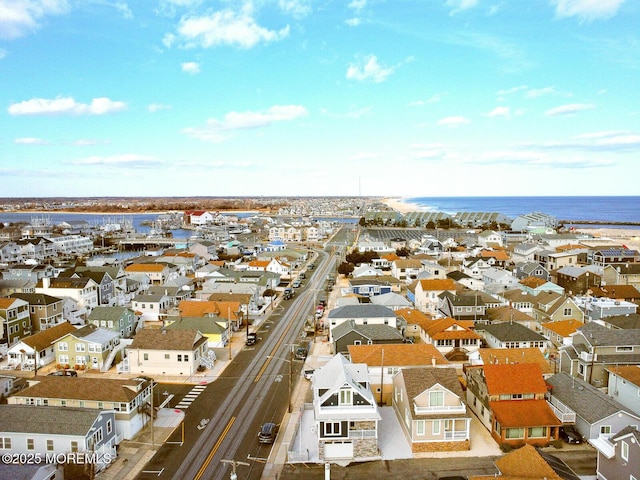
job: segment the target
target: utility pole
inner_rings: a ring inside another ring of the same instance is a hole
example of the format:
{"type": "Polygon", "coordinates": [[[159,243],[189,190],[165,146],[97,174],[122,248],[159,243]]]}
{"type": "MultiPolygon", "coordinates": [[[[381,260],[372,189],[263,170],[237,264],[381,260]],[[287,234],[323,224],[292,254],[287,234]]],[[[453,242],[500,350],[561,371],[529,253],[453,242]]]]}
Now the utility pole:
{"type": "Polygon", "coordinates": [[[246,462],[231,460],[225,459],[221,459],[220,462],[223,463],[231,464],[232,466],[232,471],[230,475],[230,480],[237,480],[236,466],[239,465],[250,466],[250,464],[246,462]]]}

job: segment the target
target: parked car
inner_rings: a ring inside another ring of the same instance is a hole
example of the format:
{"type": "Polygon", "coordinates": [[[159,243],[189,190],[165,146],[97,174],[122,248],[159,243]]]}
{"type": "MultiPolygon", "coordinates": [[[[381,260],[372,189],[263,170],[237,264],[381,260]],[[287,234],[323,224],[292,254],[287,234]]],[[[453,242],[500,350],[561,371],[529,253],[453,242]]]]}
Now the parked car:
{"type": "Polygon", "coordinates": [[[294,288],[299,288],[301,285],[301,281],[298,279],[297,279],[293,281],[292,286],[294,288]]]}
{"type": "Polygon", "coordinates": [[[284,289],[283,299],[287,300],[292,298],[295,293],[295,292],[292,288],[288,287],[284,289]]]}
{"type": "Polygon", "coordinates": [[[582,442],[582,438],[573,425],[565,425],[560,428],[559,434],[562,439],[566,442],[570,444],[578,444],[582,442]]]}
{"type": "Polygon", "coordinates": [[[310,381],[313,376],[315,370],[313,369],[307,369],[309,370],[304,370],[304,378],[310,381]]]}
{"type": "Polygon", "coordinates": [[[301,345],[296,348],[295,353],[295,358],[298,360],[305,360],[310,350],[312,345],[312,341],[304,341],[301,345]]]}
{"type": "Polygon", "coordinates": [[[256,344],[257,342],[257,334],[252,332],[247,334],[246,342],[245,342],[247,346],[251,346],[256,344]]]}
{"type": "Polygon", "coordinates": [[[49,373],[48,376],[68,376],[77,377],[77,372],[73,370],[60,370],[49,373]]]}
{"type": "Polygon", "coordinates": [[[258,435],[258,439],[260,443],[270,444],[274,443],[276,437],[277,431],[277,424],[270,422],[263,424],[258,435]]]}

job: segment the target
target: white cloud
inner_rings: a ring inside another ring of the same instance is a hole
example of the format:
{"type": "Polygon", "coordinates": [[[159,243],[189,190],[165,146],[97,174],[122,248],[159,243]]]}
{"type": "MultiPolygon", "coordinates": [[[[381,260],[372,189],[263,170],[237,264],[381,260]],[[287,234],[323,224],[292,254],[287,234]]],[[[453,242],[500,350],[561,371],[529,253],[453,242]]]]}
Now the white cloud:
{"type": "Polygon", "coordinates": [[[298,19],[303,18],[310,14],[312,10],[309,0],[279,0],[278,4],[280,9],[286,13],[298,19]]]}
{"type": "Polygon", "coordinates": [[[619,7],[626,0],[551,0],[551,5],[555,6],[556,16],[561,17],[577,17],[581,21],[590,21],[610,18],[616,15],[619,7]]]}
{"type": "Polygon", "coordinates": [[[0,38],[10,40],[24,36],[40,28],[40,21],[46,17],[52,15],[59,15],[67,13],[70,9],[68,0],[4,0],[0,2],[0,38]]]}
{"type": "Polygon", "coordinates": [[[544,113],[548,116],[570,116],[575,114],[581,111],[592,109],[594,108],[594,105],[588,104],[567,104],[561,106],[550,109],[544,113]]]}
{"type": "Polygon", "coordinates": [[[337,113],[332,112],[325,108],[321,108],[320,112],[332,118],[346,118],[357,119],[363,116],[368,115],[372,112],[373,108],[372,106],[362,107],[350,106],[347,112],[337,113]]]}
{"type": "Polygon", "coordinates": [[[450,15],[454,15],[462,11],[475,7],[477,3],[477,0],[448,0],[445,2],[445,6],[451,8],[450,15]]]}
{"type": "Polygon", "coordinates": [[[227,138],[228,132],[236,130],[260,128],[268,126],[275,122],[288,121],[296,119],[307,115],[308,113],[305,107],[298,105],[278,105],[270,108],[265,112],[237,112],[233,111],[226,114],[223,120],[213,119],[208,119],[205,127],[189,127],[182,130],[182,132],[194,138],[206,141],[218,142],[227,138]]]}
{"type": "Polygon", "coordinates": [[[456,126],[470,123],[470,120],[462,116],[449,116],[451,117],[447,117],[443,118],[437,122],[439,125],[443,125],[455,127],[456,126]]]}
{"type": "Polygon", "coordinates": [[[372,81],[376,83],[383,82],[387,77],[393,73],[393,68],[385,68],[378,64],[378,58],[374,55],[369,55],[357,64],[350,64],[347,70],[346,77],[348,79],[363,81],[372,81]]]}
{"type": "Polygon", "coordinates": [[[165,163],[153,157],[136,154],[121,154],[123,155],[105,156],[92,156],[68,162],[71,164],[77,166],[120,166],[130,168],[143,168],[152,167],[154,168],[165,163]]]}
{"type": "Polygon", "coordinates": [[[554,87],[543,87],[545,88],[535,89],[530,89],[526,92],[525,97],[528,98],[537,98],[543,96],[557,93],[554,87]]]}
{"type": "Polygon", "coordinates": [[[353,18],[352,18],[345,20],[345,23],[349,26],[354,27],[359,26],[362,22],[360,18],[355,17],[353,18]]]}
{"type": "Polygon", "coordinates": [[[18,103],[13,104],[9,106],[8,111],[11,115],[56,115],[60,114],[81,115],[101,115],[126,110],[127,106],[126,103],[119,101],[114,101],[106,97],[94,98],[90,104],[78,103],[71,97],[58,97],[53,99],[36,98],[18,103]]]}
{"type": "Polygon", "coordinates": [[[162,104],[158,103],[151,103],[153,104],[149,104],[147,108],[150,113],[154,113],[163,110],[170,110],[172,107],[169,105],[162,104]]]}
{"type": "Polygon", "coordinates": [[[509,107],[496,107],[490,112],[486,114],[486,116],[491,117],[501,117],[508,118],[511,116],[511,112],[509,107]]]}
{"type": "Polygon", "coordinates": [[[0,59],[2,59],[6,57],[7,51],[4,49],[0,48],[0,59]]]}
{"type": "Polygon", "coordinates": [[[515,93],[519,91],[527,90],[529,88],[525,85],[522,85],[514,87],[504,90],[500,90],[496,92],[498,96],[502,96],[509,95],[515,93]]]}
{"type": "Polygon", "coordinates": [[[109,141],[105,141],[89,139],[78,139],[80,140],[73,141],[71,144],[75,146],[91,146],[96,145],[107,144],[111,143],[109,141]]]}
{"type": "Polygon", "coordinates": [[[268,29],[258,25],[252,15],[252,7],[249,5],[239,12],[227,9],[215,12],[209,15],[198,17],[194,16],[182,18],[178,27],[178,36],[171,34],[164,35],[163,43],[169,47],[178,40],[186,47],[198,47],[207,48],[222,45],[232,45],[244,48],[251,48],[262,42],[266,43],[281,40],[289,35],[289,25],[277,31],[268,29]]]}
{"type": "Polygon", "coordinates": [[[426,100],[420,100],[414,101],[409,103],[409,106],[415,107],[416,106],[423,106],[425,105],[434,103],[439,102],[443,99],[443,97],[447,95],[447,92],[443,92],[441,93],[437,93],[433,95],[428,99],[426,100]]]}
{"type": "Polygon", "coordinates": [[[348,8],[352,9],[353,10],[357,13],[358,13],[363,9],[364,9],[367,3],[367,0],[353,0],[348,4],[348,8]]]}
{"type": "Polygon", "coordinates": [[[50,143],[47,141],[39,138],[29,137],[25,137],[21,138],[16,138],[13,142],[17,144],[30,145],[47,145],[50,143]]]}
{"type": "Polygon", "coordinates": [[[200,64],[196,62],[182,62],[181,67],[182,71],[191,74],[196,74],[200,73],[200,64]]]}

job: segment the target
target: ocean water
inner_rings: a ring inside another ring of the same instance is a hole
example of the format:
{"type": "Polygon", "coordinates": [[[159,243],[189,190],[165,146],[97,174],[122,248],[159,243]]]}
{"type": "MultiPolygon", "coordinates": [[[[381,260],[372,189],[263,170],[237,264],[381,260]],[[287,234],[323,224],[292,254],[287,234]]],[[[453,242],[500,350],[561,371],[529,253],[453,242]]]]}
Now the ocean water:
{"type": "Polygon", "coordinates": [[[559,220],[576,224],[583,222],[609,222],[625,224],[640,224],[640,196],[548,196],[546,197],[415,197],[402,199],[407,203],[415,205],[417,209],[424,210],[439,211],[453,214],[457,212],[496,212],[501,213],[511,219],[524,214],[539,212],[554,216],[559,220]]]}

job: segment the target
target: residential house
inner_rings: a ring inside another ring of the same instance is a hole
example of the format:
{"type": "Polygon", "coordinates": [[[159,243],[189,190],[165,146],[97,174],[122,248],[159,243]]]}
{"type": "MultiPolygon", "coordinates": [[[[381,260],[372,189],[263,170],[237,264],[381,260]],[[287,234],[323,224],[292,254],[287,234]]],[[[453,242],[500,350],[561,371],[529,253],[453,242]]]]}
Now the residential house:
{"type": "Polygon", "coordinates": [[[575,297],[575,302],[583,312],[585,317],[585,321],[601,321],[607,317],[623,315],[631,315],[637,313],[638,305],[631,302],[621,301],[603,297],[599,298],[588,296],[584,297],[575,297]]]}
{"type": "Polygon", "coordinates": [[[457,290],[455,282],[450,279],[434,279],[432,280],[427,279],[423,280],[419,280],[416,285],[413,299],[415,307],[419,310],[434,316],[438,315],[438,309],[440,301],[440,295],[445,292],[455,296],[457,290]]]}
{"type": "Polygon", "coordinates": [[[510,289],[495,295],[497,297],[504,300],[511,307],[519,311],[532,316],[533,311],[533,307],[536,302],[536,297],[519,288],[510,289]]]}
{"type": "Polygon", "coordinates": [[[503,247],[502,240],[502,236],[500,233],[490,230],[486,230],[477,235],[478,244],[485,248],[490,247],[503,247]]]}
{"type": "Polygon", "coordinates": [[[342,289],[342,295],[354,294],[365,297],[372,297],[392,293],[393,287],[388,281],[382,280],[375,277],[357,277],[348,279],[348,287],[342,289]]]}
{"type": "Polygon", "coordinates": [[[433,345],[450,361],[463,362],[468,360],[468,356],[479,349],[481,346],[482,337],[475,332],[473,322],[464,320],[459,320],[449,317],[443,317],[443,318],[427,321],[422,324],[422,333],[421,338],[425,343],[429,343],[433,345]]]}
{"type": "Polygon", "coordinates": [[[566,266],[554,271],[555,283],[562,287],[571,294],[578,295],[587,294],[591,288],[600,287],[602,283],[602,279],[601,276],[583,267],[575,266],[566,266]]]}
{"type": "Polygon", "coordinates": [[[516,262],[515,267],[514,273],[515,277],[521,280],[528,277],[536,277],[546,281],[550,281],[550,274],[541,264],[537,262],[527,261],[521,262],[516,262]]]}
{"type": "Polygon", "coordinates": [[[31,335],[32,331],[32,326],[29,311],[29,303],[19,298],[0,298],[0,320],[2,327],[2,336],[0,342],[11,346],[26,336],[31,335]]]}
{"type": "Polygon", "coordinates": [[[346,354],[348,350],[348,345],[367,345],[376,344],[378,345],[402,343],[404,339],[402,333],[395,328],[388,325],[378,325],[380,324],[366,325],[356,324],[354,320],[349,320],[333,328],[332,335],[332,352],[346,354]]]}
{"type": "Polygon", "coordinates": [[[8,349],[7,353],[9,365],[24,370],[29,370],[42,367],[56,361],[55,342],[62,337],[76,330],[74,326],[67,322],[63,322],[53,327],[23,338],[8,349]]]}
{"type": "Polygon", "coordinates": [[[404,332],[405,338],[410,338],[414,344],[420,342],[427,324],[431,319],[431,317],[424,313],[414,308],[402,308],[394,311],[398,317],[406,326],[404,332]]]}
{"type": "Polygon", "coordinates": [[[15,293],[10,296],[13,298],[18,298],[29,303],[29,312],[32,326],[35,331],[42,331],[60,324],[64,322],[63,313],[63,299],[42,293],[15,293]]]}
{"type": "Polygon", "coordinates": [[[485,319],[487,309],[498,307],[504,303],[501,300],[485,292],[473,291],[465,291],[458,294],[453,294],[446,292],[440,295],[438,308],[439,314],[462,320],[472,320],[477,323],[482,323],[485,319]]]}
{"type": "Polygon", "coordinates": [[[575,319],[568,319],[545,323],[540,326],[540,331],[542,335],[549,339],[556,349],[572,344],[572,335],[576,332],[578,328],[582,327],[584,323],[575,319]]]}
{"type": "Polygon", "coordinates": [[[616,265],[615,269],[618,278],[613,283],[620,284],[624,284],[631,285],[640,290],[640,263],[630,263],[628,264],[620,265],[616,265]]]}
{"type": "Polygon", "coordinates": [[[546,446],[553,440],[558,438],[559,428],[562,424],[544,398],[547,390],[540,366],[535,363],[511,363],[507,364],[493,364],[466,368],[466,403],[476,414],[498,444],[507,444],[513,446],[528,444],[539,446],[546,446]]]}
{"type": "Polygon", "coordinates": [[[98,306],[92,311],[87,320],[87,322],[101,328],[113,331],[119,333],[120,338],[130,338],[134,335],[138,325],[138,319],[133,310],[127,307],[109,306],[98,306]]]}
{"type": "Polygon", "coordinates": [[[572,344],[559,349],[560,365],[560,371],[581,379],[597,387],[607,387],[609,378],[608,369],[619,366],[640,364],[640,329],[629,330],[615,329],[609,329],[596,322],[590,322],[577,329],[572,335],[572,344]]]}
{"type": "Polygon", "coordinates": [[[597,249],[588,253],[589,263],[602,266],[609,265],[623,265],[635,263],[640,263],[640,252],[637,250],[628,248],[623,245],[622,246],[597,249]]]}
{"type": "Polygon", "coordinates": [[[106,329],[99,328],[92,324],[90,324],[75,330],[59,338],[55,343],[55,347],[57,358],[57,363],[65,368],[86,369],[101,369],[103,365],[117,345],[120,343],[120,334],[106,329]]]}
{"type": "Polygon", "coordinates": [[[51,278],[55,277],[55,270],[53,266],[48,264],[11,264],[2,273],[2,278],[5,280],[26,280],[30,283],[36,284],[43,278],[51,278]]]}
{"type": "Polygon", "coordinates": [[[204,316],[217,317],[223,320],[225,325],[228,327],[228,322],[232,322],[232,327],[236,330],[239,328],[248,314],[248,307],[252,299],[250,298],[243,304],[234,299],[224,300],[210,300],[206,301],[184,300],[179,303],[178,312],[179,316],[189,316],[193,317],[204,316]]]}
{"type": "Polygon", "coordinates": [[[177,269],[165,263],[134,263],[124,268],[125,275],[129,277],[132,276],[143,275],[149,278],[150,284],[155,285],[161,285],[178,275],[177,269]]]}
{"type": "Polygon", "coordinates": [[[145,322],[157,322],[162,321],[165,316],[169,313],[168,311],[171,304],[171,299],[169,296],[162,294],[147,294],[145,293],[136,295],[131,302],[131,307],[144,325],[145,322]]]}
{"type": "Polygon", "coordinates": [[[596,473],[597,480],[624,479],[628,479],[633,480],[638,478],[638,472],[640,472],[640,431],[637,424],[627,426],[611,435],[594,444],[598,451],[596,473]]]}
{"type": "Polygon", "coordinates": [[[70,278],[43,278],[39,284],[35,287],[35,293],[41,293],[60,298],[63,297],[68,297],[74,300],[85,316],[89,314],[94,307],[98,306],[98,284],[92,279],[87,277],[77,278],[72,277],[70,278]]]}
{"type": "Polygon", "coordinates": [[[559,419],[565,423],[573,424],[580,435],[591,443],[602,437],[607,437],[629,425],[640,425],[640,416],[634,414],[616,400],[592,385],[578,378],[572,377],[563,371],[546,379],[548,385],[547,400],[553,407],[559,419]]]}
{"type": "Polygon", "coordinates": [[[404,283],[409,283],[417,278],[417,277],[422,270],[422,261],[415,259],[397,259],[392,262],[391,269],[391,275],[404,283]]]}
{"type": "Polygon", "coordinates": [[[463,286],[464,288],[472,290],[480,290],[480,291],[484,289],[484,282],[480,279],[472,277],[461,271],[455,270],[446,274],[446,278],[453,280],[456,283],[463,286]]]}
{"type": "MultiPolygon", "coordinates": [[[[529,444],[526,444],[518,448],[512,450],[496,459],[494,463],[499,472],[498,474],[486,475],[468,476],[469,480],[487,480],[491,479],[498,480],[522,480],[527,479],[534,480],[566,480],[574,477],[573,472],[567,473],[561,471],[559,475],[555,468],[558,464],[557,460],[543,451],[529,444]]],[[[561,464],[558,468],[562,468],[561,464]]]]}
{"type": "Polygon", "coordinates": [[[455,368],[418,367],[401,369],[393,378],[393,406],[404,434],[411,445],[413,452],[430,452],[470,450],[470,434],[471,416],[464,401],[464,393],[455,368]]]}
{"type": "Polygon", "coordinates": [[[323,366],[315,371],[312,380],[312,387],[315,429],[318,439],[319,458],[322,462],[371,460],[381,458],[378,446],[378,430],[381,416],[369,384],[369,378],[366,365],[350,363],[341,354],[337,354],[323,366]]]}
{"type": "Polygon", "coordinates": [[[132,344],[126,349],[129,371],[134,374],[188,376],[193,375],[201,364],[202,359],[206,358],[207,348],[207,338],[197,330],[141,329],[136,335],[132,344]]]}
{"type": "Polygon", "coordinates": [[[580,255],[584,253],[587,249],[574,249],[572,250],[561,251],[551,250],[545,250],[539,251],[534,254],[534,260],[542,265],[548,272],[553,272],[563,267],[576,265],[580,262],[578,260],[580,255]]]}
{"type": "Polygon", "coordinates": [[[168,330],[196,330],[206,337],[207,341],[207,348],[211,349],[218,348],[223,348],[228,345],[230,339],[232,334],[228,319],[219,317],[216,315],[204,315],[202,316],[170,316],[166,317],[166,325],[164,328],[168,330]]]}
{"type": "Polygon", "coordinates": [[[364,276],[371,277],[375,277],[380,276],[384,274],[380,268],[374,267],[368,264],[362,264],[360,266],[356,266],[351,274],[351,278],[355,279],[364,276]]]}
{"type": "Polygon", "coordinates": [[[502,306],[486,309],[485,316],[487,323],[513,322],[517,322],[535,331],[537,327],[537,324],[532,316],[508,305],[502,305],[502,306]]]}
{"type": "Polygon", "coordinates": [[[121,289],[124,281],[124,273],[122,269],[98,267],[76,267],[65,270],[57,278],[71,277],[76,278],[91,278],[97,284],[98,305],[111,305],[115,303],[117,296],[120,292],[116,289],[119,285],[121,289]],[[112,278],[113,272],[123,272],[120,279],[112,278]]]}
{"type": "Polygon", "coordinates": [[[640,417],[640,365],[626,365],[622,366],[613,366],[608,368],[609,380],[607,390],[607,394],[616,400],[634,414],[640,417]]]}
{"type": "Polygon", "coordinates": [[[115,427],[115,412],[106,410],[102,411],[80,408],[27,406],[23,405],[0,405],[0,427],[1,451],[14,454],[44,458],[48,455],[65,457],[70,453],[85,453],[96,459],[95,471],[101,471],[117,458],[116,448],[119,442],[115,427]]]}
{"type": "Polygon", "coordinates": [[[550,281],[546,281],[538,277],[532,276],[524,278],[520,282],[520,287],[526,292],[534,296],[538,296],[540,293],[547,292],[551,292],[560,295],[564,294],[564,289],[558,285],[550,281]]]}
{"type": "Polygon", "coordinates": [[[214,216],[211,212],[200,210],[186,210],[183,215],[183,223],[187,225],[202,226],[214,223],[214,216]]]}
{"type": "Polygon", "coordinates": [[[482,348],[470,355],[470,365],[474,366],[480,365],[533,363],[539,365],[544,378],[556,373],[539,348],[526,348],[482,348]]]}
{"type": "Polygon", "coordinates": [[[150,409],[152,385],[152,380],[148,378],[90,378],[82,376],[76,377],[44,376],[29,380],[29,386],[8,398],[8,404],[93,409],[100,411],[107,410],[115,412],[115,427],[118,437],[131,440],[146,424],[150,419],[150,409]]]}
{"type": "Polygon", "coordinates": [[[491,258],[481,258],[472,256],[464,259],[461,267],[461,271],[471,277],[477,279],[482,279],[482,275],[485,270],[493,266],[495,262],[495,260],[491,258]]]}
{"type": "Polygon", "coordinates": [[[635,287],[631,285],[607,284],[600,287],[595,287],[591,288],[593,297],[602,298],[609,298],[618,301],[630,302],[640,306],[640,291],[635,287]]]}
{"type": "Polygon", "coordinates": [[[574,298],[566,295],[560,295],[554,292],[541,292],[536,297],[537,303],[533,309],[532,315],[538,324],[571,319],[575,319],[584,322],[585,316],[583,311],[574,298]]]}
{"type": "Polygon", "coordinates": [[[394,311],[406,308],[410,308],[414,305],[404,296],[394,292],[386,293],[370,297],[370,302],[376,305],[381,305],[389,308],[394,311]]]}
{"type": "Polygon", "coordinates": [[[512,254],[512,260],[517,263],[526,262],[533,262],[534,257],[537,252],[543,249],[543,247],[536,243],[524,242],[514,246],[512,254]]]}
{"type": "Polygon", "coordinates": [[[419,344],[365,345],[348,345],[349,358],[353,363],[366,364],[369,375],[369,385],[380,405],[392,405],[393,387],[392,379],[401,369],[417,367],[445,367],[451,364],[432,344],[419,344]]]}
{"type": "Polygon", "coordinates": [[[379,305],[367,304],[362,304],[358,305],[348,305],[332,309],[328,315],[328,322],[330,330],[330,341],[333,342],[332,331],[336,326],[351,320],[358,324],[365,325],[371,324],[388,325],[394,328],[398,328],[399,326],[396,315],[391,309],[379,305]]]}
{"type": "Polygon", "coordinates": [[[476,326],[476,330],[489,348],[538,348],[541,352],[546,353],[550,347],[550,341],[542,335],[519,323],[509,321],[476,326]]]}

